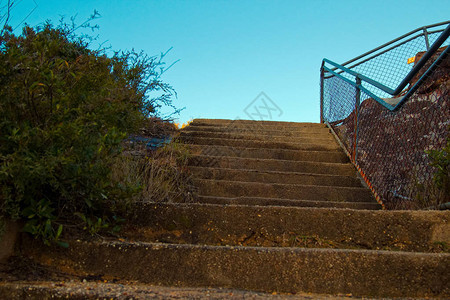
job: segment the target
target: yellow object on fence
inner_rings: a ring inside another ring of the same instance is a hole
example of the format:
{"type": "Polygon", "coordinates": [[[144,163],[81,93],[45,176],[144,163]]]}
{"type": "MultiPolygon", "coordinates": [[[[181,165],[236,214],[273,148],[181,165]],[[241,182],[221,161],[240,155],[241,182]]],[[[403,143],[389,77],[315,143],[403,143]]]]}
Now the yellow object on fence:
{"type": "Polygon", "coordinates": [[[415,62],[415,57],[417,56],[412,57],[408,58],[407,63],[407,64],[411,64],[411,63],[415,62]]]}

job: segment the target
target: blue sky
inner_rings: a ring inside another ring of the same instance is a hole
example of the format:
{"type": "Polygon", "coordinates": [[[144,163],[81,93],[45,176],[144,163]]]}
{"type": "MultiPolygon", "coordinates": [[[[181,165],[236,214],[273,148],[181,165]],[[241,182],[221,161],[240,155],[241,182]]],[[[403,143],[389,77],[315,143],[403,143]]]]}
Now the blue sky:
{"type": "MultiPolygon", "coordinates": [[[[263,92],[277,109],[270,118],[274,120],[304,122],[319,122],[319,70],[322,58],[328,58],[337,62],[343,62],[414,29],[426,25],[448,20],[450,8],[450,0],[369,1],[287,0],[208,0],[159,0],[107,0],[86,1],[42,0],[21,0],[13,10],[10,24],[15,28],[25,17],[27,23],[34,26],[50,18],[55,24],[62,14],[68,18],[78,13],[78,20],[82,21],[96,9],[103,16],[95,22],[100,26],[99,39],[116,50],[134,49],[143,51],[150,55],[157,55],[173,47],[164,61],[169,64],[179,59],[175,65],[163,75],[163,80],[171,84],[178,93],[178,99],[173,100],[176,107],[187,107],[177,118],[182,123],[194,118],[209,118],[248,119],[245,109],[263,92]]],[[[2,6],[6,0],[0,0],[2,6]]]]}

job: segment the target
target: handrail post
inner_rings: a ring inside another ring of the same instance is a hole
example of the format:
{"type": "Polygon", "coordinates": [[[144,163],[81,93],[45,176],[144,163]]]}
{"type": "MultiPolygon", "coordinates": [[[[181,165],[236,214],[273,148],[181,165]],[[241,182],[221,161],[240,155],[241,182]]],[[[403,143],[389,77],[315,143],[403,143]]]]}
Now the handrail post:
{"type": "Polygon", "coordinates": [[[355,106],[355,118],[354,125],[355,127],[354,132],[353,151],[352,155],[352,159],[355,164],[357,164],[357,154],[358,146],[357,148],[359,129],[359,110],[360,106],[361,90],[360,88],[361,84],[361,80],[357,75],[356,78],[356,85],[355,106]]]}
{"type": "Polygon", "coordinates": [[[427,51],[429,50],[430,46],[429,41],[427,28],[425,26],[423,29],[424,38],[425,38],[426,47],[427,51]]]}
{"type": "Polygon", "coordinates": [[[323,97],[324,91],[323,87],[324,83],[324,69],[323,67],[324,63],[322,63],[322,66],[320,72],[320,123],[324,123],[323,112],[323,97]]]}

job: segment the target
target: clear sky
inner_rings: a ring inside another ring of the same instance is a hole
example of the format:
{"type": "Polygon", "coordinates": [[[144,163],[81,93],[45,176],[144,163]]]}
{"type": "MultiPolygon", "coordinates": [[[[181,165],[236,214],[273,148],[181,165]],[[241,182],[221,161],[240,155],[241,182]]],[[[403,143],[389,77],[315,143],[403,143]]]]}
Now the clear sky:
{"type": "MultiPolygon", "coordinates": [[[[262,92],[271,99],[272,107],[276,107],[271,117],[275,120],[305,122],[319,122],[319,71],[322,59],[327,58],[341,63],[421,26],[449,20],[450,0],[376,0],[342,1],[334,0],[184,0],[92,0],[20,0],[12,12],[11,26],[18,26],[25,17],[28,24],[34,26],[48,19],[57,22],[62,14],[68,18],[78,13],[78,21],[84,21],[96,8],[102,16],[95,22],[100,26],[99,39],[116,50],[134,49],[143,51],[150,55],[157,55],[173,47],[164,61],[169,64],[179,59],[175,65],[163,75],[163,80],[171,84],[178,93],[178,99],[173,100],[176,107],[187,107],[178,117],[181,123],[194,118],[234,118],[249,119],[246,109],[262,92]]],[[[2,6],[8,1],[0,0],[2,6]]]]}

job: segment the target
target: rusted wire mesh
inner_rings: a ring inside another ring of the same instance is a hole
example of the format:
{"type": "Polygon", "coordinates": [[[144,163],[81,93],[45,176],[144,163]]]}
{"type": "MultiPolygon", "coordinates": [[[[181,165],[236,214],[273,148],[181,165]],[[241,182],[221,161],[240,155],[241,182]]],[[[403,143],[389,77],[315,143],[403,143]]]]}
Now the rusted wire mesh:
{"type": "MultiPolygon", "coordinates": [[[[387,209],[426,208],[450,201],[448,185],[437,183],[437,174],[447,172],[448,181],[448,166],[432,166],[433,160],[429,150],[440,150],[448,165],[448,145],[445,151],[449,137],[450,125],[449,91],[450,87],[450,55],[447,55],[425,79],[407,101],[396,111],[390,111],[375,101],[371,96],[361,91],[359,113],[355,108],[357,96],[356,87],[335,76],[325,76],[323,84],[323,119],[332,127],[369,184],[378,195],[387,209]]],[[[393,87],[400,80],[391,75],[397,72],[404,74],[401,66],[395,72],[387,73],[371,71],[369,67],[365,69],[361,66],[359,71],[382,81],[384,77],[395,78],[390,81],[393,87]]],[[[425,66],[419,77],[422,76],[432,61],[425,66]]],[[[407,61],[397,60],[396,63],[405,65],[407,61]]],[[[413,79],[410,86],[414,84],[417,79],[413,79]]],[[[436,60],[437,55],[431,59],[436,60]]]]}

